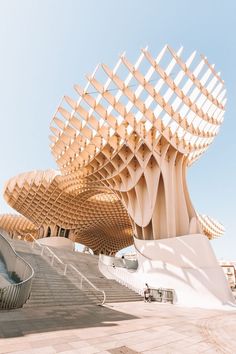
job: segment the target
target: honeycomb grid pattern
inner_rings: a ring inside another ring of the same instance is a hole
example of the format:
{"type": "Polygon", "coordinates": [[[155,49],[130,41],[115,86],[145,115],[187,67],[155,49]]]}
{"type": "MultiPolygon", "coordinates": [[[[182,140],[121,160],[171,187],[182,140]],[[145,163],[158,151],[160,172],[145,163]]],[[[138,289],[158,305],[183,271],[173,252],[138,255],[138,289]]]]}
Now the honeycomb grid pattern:
{"type": "MultiPolygon", "coordinates": [[[[84,244],[93,250],[95,254],[102,252],[108,254],[114,254],[122,248],[130,246],[133,242],[132,237],[133,233],[129,217],[119,199],[112,193],[101,187],[99,189],[84,187],[78,188],[76,193],[70,191],[71,187],[71,183],[54,171],[49,170],[47,171],[41,171],[25,173],[10,179],[6,185],[4,194],[5,198],[10,205],[28,218],[38,231],[42,226],[46,232],[49,225],[54,236],[57,231],[57,226],[73,231],[74,241],[84,244]]],[[[0,220],[0,228],[5,225],[0,220]]],[[[42,236],[39,232],[38,237],[42,236]]]]}
{"type": "Polygon", "coordinates": [[[38,227],[34,224],[28,219],[21,215],[6,214],[2,214],[1,216],[0,214],[0,229],[1,229],[7,232],[10,236],[14,238],[16,236],[22,236],[28,233],[30,233],[34,235],[37,235],[38,227]]]}

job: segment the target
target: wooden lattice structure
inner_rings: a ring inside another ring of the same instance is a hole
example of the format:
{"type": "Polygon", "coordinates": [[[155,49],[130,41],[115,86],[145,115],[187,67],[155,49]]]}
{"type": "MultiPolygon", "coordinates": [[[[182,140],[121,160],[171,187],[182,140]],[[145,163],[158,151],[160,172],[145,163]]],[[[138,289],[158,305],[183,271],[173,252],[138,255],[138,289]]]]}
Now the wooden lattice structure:
{"type": "Polygon", "coordinates": [[[111,192],[105,188],[91,188],[84,186],[77,186],[75,191],[72,181],[66,177],[61,176],[58,172],[51,170],[45,171],[36,171],[19,175],[10,179],[6,185],[4,195],[8,203],[15,209],[20,212],[33,222],[39,231],[37,237],[42,237],[47,236],[48,228],[50,228],[50,235],[55,237],[58,233],[58,227],[63,228],[70,231],[70,238],[89,247],[96,253],[102,252],[108,254],[114,254],[119,250],[132,244],[132,229],[128,214],[119,199],[111,192]]]}
{"type": "Polygon", "coordinates": [[[112,71],[107,65],[99,65],[89,79],[84,89],[78,85],[74,86],[79,98],[64,97],[53,118],[51,126],[51,149],[61,173],[50,172],[50,171],[24,174],[9,181],[5,190],[5,197],[9,204],[38,225],[59,225],[73,230],[77,239],[97,252],[114,253],[119,249],[132,243],[132,234],[141,239],[158,239],[203,232],[210,238],[223,232],[220,228],[209,227],[205,219],[199,218],[192,205],[186,183],[186,169],[204,153],[215,137],[223,120],[224,108],[226,102],[224,84],[220,76],[204,56],[197,56],[195,52],[183,60],[182,47],[176,52],[166,45],[155,59],[145,48],[134,65],[123,54],[112,71]]]}
{"type": "Polygon", "coordinates": [[[13,237],[24,236],[28,233],[30,233],[37,237],[38,231],[38,227],[25,217],[21,215],[9,214],[3,214],[1,215],[0,216],[0,230],[2,229],[8,233],[10,237],[15,238],[13,237]]]}
{"type": "Polygon", "coordinates": [[[200,228],[195,211],[190,200],[186,183],[186,168],[200,157],[214,139],[223,120],[224,106],[226,102],[224,84],[219,75],[203,56],[196,58],[196,51],[184,61],[181,57],[182,47],[177,53],[167,45],[156,58],[153,58],[146,48],[133,66],[123,54],[113,70],[104,65],[96,69],[92,76],[88,78],[88,83],[84,89],[76,85],[75,89],[79,96],[78,101],[66,96],[58,108],[51,127],[53,133],[51,150],[63,174],[90,184],[106,186],[116,193],[125,206],[133,222],[136,237],[144,239],[157,239],[200,232],[200,228]],[[103,81],[97,78],[103,77],[103,81]]]}
{"type": "Polygon", "coordinates": [[[225,231],[225,229],[223,225],[216,220],[206,215],[202,215],[198,214],[198,219],[201,226],[204,234],[210,239],[217,238],[223,235],[225,231]]]}

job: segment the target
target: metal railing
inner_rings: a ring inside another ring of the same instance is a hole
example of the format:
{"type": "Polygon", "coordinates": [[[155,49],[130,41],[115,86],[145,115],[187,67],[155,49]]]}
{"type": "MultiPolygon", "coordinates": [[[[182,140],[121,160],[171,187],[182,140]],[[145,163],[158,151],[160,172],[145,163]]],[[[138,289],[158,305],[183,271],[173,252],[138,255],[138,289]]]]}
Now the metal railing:
{"type": "Polygon", "coordinates": [[[21,257],[16,253],[6,238],[0,233],[0,253],[2,257],[9,275],[10,277],[14,277],[18,279],[18,282],[9,285],[5,287],[0,289],[0,309],[9,309],[18,308],[22,307],[27,300],[29,298],[32,284],[32,280],[34,275],[34,271],[32,267],[21,257]]]}
{"type": "Polygon", "coordinates": [[[175,293],[174,289],[164,288],[152,288],[151,286],[150,291],[151,298],[153,301],[162,302],[170,302],[172,305],[174,302],[175,297],[175,293]]]}
{"type": "Polygon", "coordinates": [[[88,291],[94,295],[94,297],[98,299],[101,303],[100,305],[104,304],[106,300],[106,296],[105,291],[98,288],[83,274],[72,264],[65,263],[47,246],[41,245],[35,237],[29,233],[25,235],[24,239],[26,242],[29,238],[33,241],[32,244],[32,248],[39,247],[41,256],[44,256],[51,266],[56,266],[56,270],[61,267],[62,274],[69,277],[74,277],[75,275],[74,284],[78,284],[79,289],[88,291]]]}
{"type": "Polygon", "coordinates": [[[125,286],[131,290],[132,290],[140,295],[143,295],[144,290],[140,288],[140,281],[134,278],[133,276],[134,272],[131,272],[127,269],[119,267],[113,267],[111,264],[109,265],[104,262],[105,257],[101,253],[99,256],[99,269],[102,274],[109,279],[113,279],[115,280],[122,285],[125,286]]]}
{"type": "MultiPolygon", "coordinates": [[[[107,262],[106,257],[107,256],[101,255],[99,257],[99,269],[103,275],[110,279],[113,279],[124,286],[125,286],[142,296],[144,295],[144,289],[140,288],[140,280],[134,278],[133,273],[128,270],[121,267],[113,266],[107,262]]],[[[174,303],[176,299],[174,289],[164,288],[151,288],[151,298],[153,301],[174,303]]]]}
{"type": "MultiPolygon", "coordinates": [[[[102,290],[98,288],[85,276],[73,265],[71,264],[66,264],[65,270],[65,274],[67,274],[69,270],[72,274],[71,274],[73,277],[73,272],[77,279],[79,276],[79,287],[82,291],[82,289],[87,290],[91,293],[100,301],[102,306],[104,304],[106,300],[106,296],[105,291],[102,290]],[[102,299],[101,301],[101,297],[102,295],[102,299]]],[[[74,283],[76,282],[76,279],[75,278],[74,283]]]]}

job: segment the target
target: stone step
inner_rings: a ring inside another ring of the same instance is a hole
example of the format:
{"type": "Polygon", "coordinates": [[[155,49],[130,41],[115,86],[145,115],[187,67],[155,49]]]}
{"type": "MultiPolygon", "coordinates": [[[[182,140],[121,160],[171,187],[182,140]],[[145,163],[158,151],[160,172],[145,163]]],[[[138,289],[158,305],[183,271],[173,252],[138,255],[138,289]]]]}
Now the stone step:
{"type": "MultiPolygon", "coordinates": [[[[68,306],[81,306],[89,304],[92,304],[92,302],[87,303],[85,302],[71,302],[67,305],[62,302],[39,302],[35,303],[29,302],[30,303],[26,303],[23,307],[25,308],[29,308],[38,307],[36,308],[43,307],[48,307],[52,308],[56,306],[59,306],[65,308],[68,306]]],[[[95,305],[97,304],[95,303],[94,303],[95,305]]]]}
{"type": "MultiPolygon", "coordinates": [[[[44,293],[32,292],[31,294],[31,298],[39,298],[44,297],[51,298],[49,297],[60,298],[70,298],[74,297],[83,296],[78,292],[79,293],[73,292],[59,293],[58,295],[53,292],[42,294],[44,293]]],[[[107,298],[110,297],[124,298],[128,297],[137,298],[141,297],[137,294],[133,293],[128,294],[124,294],[120,293],[121,294],[113,293],[109,293],[109,294],[105,292],[107,298]]],[[[86,292],[82,291],[84,292],[80,292],[86,296],[90,296],[91,293],[93,297],[94,296],[96,295],[98,296],[102,296],[102,293],[98,292],[99,293],[91,292],[86,292]]]]}

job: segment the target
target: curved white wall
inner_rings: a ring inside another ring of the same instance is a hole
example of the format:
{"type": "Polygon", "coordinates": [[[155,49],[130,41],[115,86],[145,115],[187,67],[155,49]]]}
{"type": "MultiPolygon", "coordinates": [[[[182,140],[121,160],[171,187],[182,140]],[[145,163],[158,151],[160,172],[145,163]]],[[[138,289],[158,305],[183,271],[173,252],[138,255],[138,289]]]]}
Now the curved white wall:
{"type": "Polygon", "coordinates": [[[199,234],[190,235],[167,239],[151,241],[146,241],[135,239],[135,244],[138,250],[137,254],[139,266],[137,275],[152,287],[158,287],[171,288],[175,289],[177,303],[183,305],[205,307],[216,307],[223,304],[234,304],[235,302],[231,291],[222,270],[217,261],[209,241],[207,237],[199,234]]]}
{"type": "Polygon", "coordinates": [[[99,258],[104,265],[113,266],[122,268],[133,269],[137,269],[138,265],[136,260],[132,260],[124,258],[109,256],[102,254],[100,254],[99,258]]]}
{"type": "Polygon", "coordinates": [[[69,239],[62,237],[56,237],[52,236],[50,237],[44,237],[46,238],[37,239],[38,242],[42,245],[54,247],[67,249],[72,250],[74,250],[75,246],[74,242],[69,239]]]}

